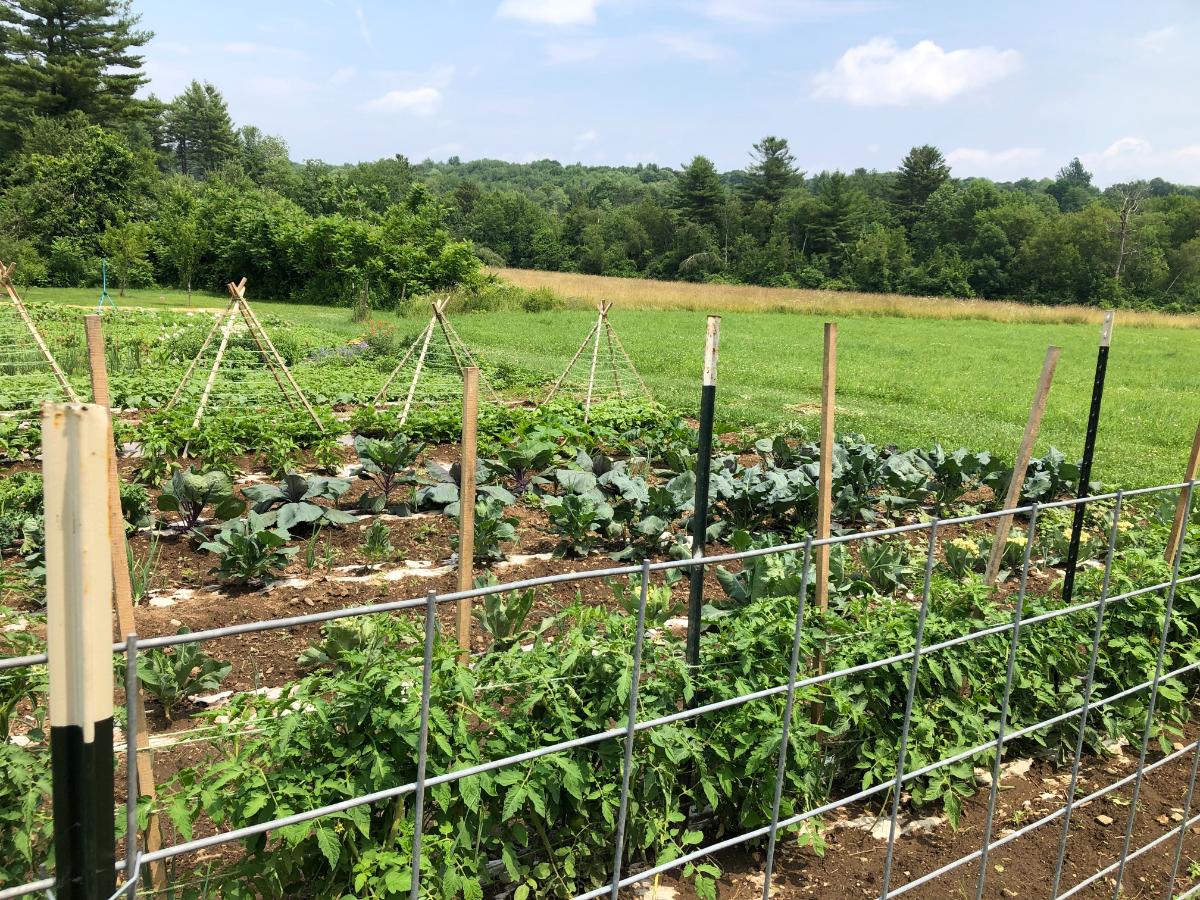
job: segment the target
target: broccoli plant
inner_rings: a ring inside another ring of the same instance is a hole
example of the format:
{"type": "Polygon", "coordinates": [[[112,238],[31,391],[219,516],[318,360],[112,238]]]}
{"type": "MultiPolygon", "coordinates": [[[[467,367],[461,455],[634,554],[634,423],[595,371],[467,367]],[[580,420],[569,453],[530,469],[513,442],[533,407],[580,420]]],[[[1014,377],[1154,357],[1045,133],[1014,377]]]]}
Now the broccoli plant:
{"type": "Polygon", "coordinates": [[[163,485],[156,506],[161,511],[175,513],[181,526],[189,529],[194,528],[200,520],[206,507],[212,507],[214,516],[222,520],[228,520],[241,515],[245,508],[245,503],[234,495],[232,483],[228,475],[221,471],[198,472],[192,467],[176,470],[169,481],[163,485]]]}
{"type": "Polygon", "coordinates": [[[201,544],[200,548],[220,556],[219,564],[212,571],[218,573],[220,580],[232,584],[245,584],[269,578],[284,567],[299,548],[284,546],[287,540],[276,531],[271,530],[264,516],[252,511],[244,518],[239,518],[225,524],[212,539],[201,544]]]}
{"type": "MultiPolygon", "coordinates": [[[[200,691],[214,691],[229,674],[232,668],[231,664],[214,659],[206,654],[198,643],[185,643],[161,650],[153,649],[140,653],[137,662],[138,678],[144,688],[161,703],[166,718],[169,722],[180,703],[200,691]]],[[[191,630],[184,626],[176,634],[186,634],[191,630]]]]}
{"type": "Polygon", "coordinates": [[[244,489],[243,493],[252,503],[254,512],[262,514],[265,522],[284,535],[290,536],[293,529],[299,526],[317,527],[351,524],[357,521],[354,515],[331,506],[321,506],[315,501],[324,499],[335,503],[349,488],[349,482],[343,479],[314,476],[309,478],[293,473],[287,475],[279,485],[255,485],[244,489]]]}

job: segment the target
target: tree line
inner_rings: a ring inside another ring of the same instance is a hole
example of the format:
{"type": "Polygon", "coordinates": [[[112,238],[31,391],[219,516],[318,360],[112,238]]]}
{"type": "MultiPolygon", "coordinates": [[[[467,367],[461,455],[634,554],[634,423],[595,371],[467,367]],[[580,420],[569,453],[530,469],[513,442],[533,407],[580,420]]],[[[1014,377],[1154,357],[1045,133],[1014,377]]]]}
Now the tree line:
{"type": "Polygon", "coordinates": [[[893,171],[802,172],[786,139],[770,135],[752,146],[746,167],[724,173],[702,154],[677,168],[652,165],[612,167],[479,160],[411,163],[402,155],[351,165],[291,161],[286,142],[251,125],[235,126],[217,86],[195,81],[171,101],[136,96],[146,81],[139,49],[150,39],[126,0],[6,0],[0,4],[0,259],[15,258],[26,281],[62,286],[94,283],[104,255],[122,283],[213,287],[243,273],[272,296],[344,303],[368,290],[375,305],[390,306],[414,295],[480,280],[482,264],[652,278],[1186,310],[1200,309],[1200,190],[1155,179],[1099,188],[1077,158],[1049,179],[1006,182],[956,177],[934,146],[915,146],[893,171]]]}

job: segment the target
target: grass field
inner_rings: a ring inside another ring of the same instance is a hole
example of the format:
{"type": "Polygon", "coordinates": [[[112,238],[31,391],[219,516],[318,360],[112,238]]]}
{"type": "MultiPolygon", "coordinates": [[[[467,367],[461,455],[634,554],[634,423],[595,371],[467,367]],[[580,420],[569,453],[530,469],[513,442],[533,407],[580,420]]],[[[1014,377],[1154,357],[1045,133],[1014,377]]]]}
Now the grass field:
{"type": "MultiPolygon", "coordinates": [[[[941,317],[931,308],[931,316],[867,314],[839,315],[838,429],[860,431],[876,442],[910,446],[934,443],[992,450],[1011,459],[1019,440],[1047,344],[1059,345],[1063,351],[1046,412],[1038,453],[1053,445],[1075,457],[1081,450],[1093,378],[1098,325],[941,317]]],[[[790,311],[741,311],[736,289],[670,284],[675,308],[634,309],[630,307],[670,305],[640,295],[621,280],[540,273],[554,286],[564,277],[594,296],[608,296],[607,284],[616,280],[627,289],[610,318],[657,399],[685,413],[696,410],[706,309],[723,312],[718,409],[719,426],[726,430],[754,424],[799,421],[815,429],[821,365],[821,333],[828,311],[803,312],[779,299],[790,311]],[[689,291],[697,291],[694,310],[685,303],[689,291]]],[[[1200,334],[1193,319],[1119,314],[1110,361],[1095,476],[1107,483],[1131,486],[1179,480],[1200,412],[1200,334]]],[[[553,378],[559,373],[589,329],[594,313],[585,308],[543,313],[496,312],[458,316],[455,323],[463,338],[486,358],[508,360],[553,378]]],[[[252,301],[258,309],[349,337],[361,331],[345,309],[252,301]]],[[[126,306],[183,307],[187,298],[180,292],[136,291],[123,301],[126,306]]],[[[95,291],[28,291],[30,301],[94,304],[95,291]]],[[[395,320],[400,330],[416,332],[427,320],[424,315],[395,320]]],[[[221,297],[195,295],[194,306],[219,307],[221,297]]],[[[920,305],[958,302],[898,298],[920,305]]],[[[771,310],[770,301],[748,308],[771,310]]]]}

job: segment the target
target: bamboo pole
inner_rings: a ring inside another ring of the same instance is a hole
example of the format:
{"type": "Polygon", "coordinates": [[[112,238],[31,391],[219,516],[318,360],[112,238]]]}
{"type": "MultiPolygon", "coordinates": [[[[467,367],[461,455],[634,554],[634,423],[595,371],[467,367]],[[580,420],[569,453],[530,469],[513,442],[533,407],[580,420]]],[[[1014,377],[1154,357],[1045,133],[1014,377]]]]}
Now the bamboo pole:
{"type": "MultiPolygon", "coordinates": [[[[477,430],[479,371],[476,367],[469,367],[464,371],[460,471],[459,510],[458,590],[467,592],[472,586],[475,527],[477,430]]],[[[472,618],[472,601],[468,598],[457,602],[457,636],[463,663],[468,662],[471,646],[472,618]]]]}
{"type": "Polygon", "coordinates": [[[652,401],[653,397],[621,341],[619,335],[610,323],[609,329],[611,336],[620,352],[629,364],[631,370],[647,399],[652,401]]]}
{"type": "Polygon", "coordinates": [[[251,319],[246,315],[248,307],[243,299],[238,304],[249,332],[280,391],[288,403],[290,407],[295,408],[295,402],[280,378],[274,362],[264,345],[264,339],[267,339],[265,331],[260,335],[251,319]]]}
{"type": "Polygon", "coordinates": [[[581,344],[580,344],[572,358],[563,372],[555,382],[552,387],[544,402],[549,403],[556,394],[562,384],[569,374],[587,346],[592,340],[593,335],[595,331],[599,326],[599,319],[597,319],[581,344]]]}
{"type": "Polygon", "coordinates": [[[420,336],[410,345],[408,350],[391,372],[380,390],[374,398],[372,405],[378,405],[382,402],[386,402],[385,398],[387,391],[394,380],[408,360],[416,350],[416,348],[421,341],[421,337],[420,336]]]}
{"type": "Polygon", "coordinates": [[[15,289],[10,276],[15,266],[15,261],[6,267],[0,262],[0,280],[3,284],[10,300],[32,337],[39,350],[50,366],[56,380],[70,402],[79,403],[80,399],[53,356],[15,289]]]}
{"type": "MultiPolygon", "coordinates": [[[[1173,563],[1177,550],[1185,530],[1189,511],[1187,507],[1187,490],[1181,490],[1166,549],[1165,558],[1169,563],[1173,563]]],[[[1195,481],[1200,475],[1200,423],[1198,423],[1185,474],[1184,482],[1195,481]]]]}
{"type": "Polygon", "coordinates": [[[436,315],[430,321],[426,329],[422,346],[416,364],[413,377],[408,391],[400,418],[400,424],[405,423],[408,415],[424,363],[429,345],[436,322],[436,315]]]}
{"type": "Polygon", "coordinates": [[[463,355],[469,365],[480,369],[480,386],[485,388],[491,401],[495,402],[499,400],[499,396],[492,387],[490,382],[482,370],[469,348],[459,335],[448,318],[442,316],[443,327],[448,330],[455,345],[463,355]]]}
{"type": "Polygon", "coordinates": [[[216,333],[220,330],[224,316],[233,314],[233,301],[231,300],[227,305],[224,311],[217,315],[200,348],[191,361],[185,373],[165,409],[170,411],[178,401],[184,388],[190,380],[195,369],[216,333]]]}
{"type": "Polygon", "coordinates": [[[303,391],[300,387],[252,309],[244,298],[244,286],[247,279],[243,278],[237,287],[239,291],[239,301],[244,317],[258,329],[269,350],[273,355],[277,364],[295,393],[320,431],[325,433],[325,427],[315,412],[303,391]]]}
{"type": "MultiPolygon", "coordinates": [[[[823,343],[822,394],[820,425],[820,450],[818,484],[818,505],[815,537],[819,540],[831,537],[832,521],[832,494],[833,460],[835,449],[836,362],[837,342],[837,323],[825,323],[823,343]]],[[[828,610],[829,597],[830,545],[824,543],[816,548],[815,565],[815,593],[818,610],[823,614],[828,610]]],[[[823,720],[824,702],[816,699],[810,707],[810,720],[817,725],[823,720]]],[[[818,649],[813,664],[818,675],[825,674],[825,658],[823,650],[818,649]]]]}
{"type": "Polygon", "coordinates": [[[589,419],[591,402],[593,394],[594,385],[602,326],[606,319],[606,308],[602,301],[599,305],[599,318],[593,348],[586,397],[584,407],[584,422],[587,423],[589,419]]]}
{"type": "MultiPolygon", "coordinates": [[[[1018,504],[1026,473],[1038,434],[1055,370],[1061,351],[1057,346],[1050,346],[1047,350],[1042,369],[1036,388],[1030,412],[1014,466],[1012,476],[1002,509],[1014,509],[1018,504]]],[[[995,585],[1013,518],[1011,514],[1000,517],[997,523],[985,575],[985,584],[995,585]]]]}
{"type": "MultiPolygon", "coordinates": [[[[137,632],[130,577],[124,519],[121,506],[119,473],[113,438],[110,395],[101,316],[97,314],[85,315],[85,330],[93,403],[110,410],[108,426],[108,460],[107,464],[109,523],[113,593],[112,602],[116,615],[116,635],[118,642],[137,632]]],[[[162,847],[161,826],[153,807],[156,796],[156,785],[151,757],[149,753],[149,728],[147,723],[143,696],[140,691],[133,700],[136,717],[134,750],[127,751],[135,756],[139,792],[152,800],[145,840],[145,850],[150,853],[162,847]]],[[[158,862],[151,865],[150,876],[154,887],[165,886],[165,863],[158,862]]]]}
{"type": "Polygon", "coordinates": [[[198,428],[201,420],[231,335],[232,329],[236,319],[236,312],[237,304],[235,299],[222,330],[222,337],[210,372],[205,384],[192,424],[193,429],[198,428]]]}
{"type": "Polygon", "coordinates": [[[623,400],[623,393],[616,355],[612,337],[613,329],[606,316],[605,321],[605,332],[607,349],[614,382],[616,389],[618,398],[623,400]]]}

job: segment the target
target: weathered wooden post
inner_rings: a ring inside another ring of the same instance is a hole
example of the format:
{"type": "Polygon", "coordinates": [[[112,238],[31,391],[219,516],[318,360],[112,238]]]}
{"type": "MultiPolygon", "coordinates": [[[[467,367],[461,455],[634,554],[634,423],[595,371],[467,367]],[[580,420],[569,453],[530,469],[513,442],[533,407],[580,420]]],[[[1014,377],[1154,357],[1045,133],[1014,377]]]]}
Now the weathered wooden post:
{"type": "MultiPolygon", "coordinates": [[[[479,371],[477,367],[467,367],[464,371],[464,384],[462,416],[459,504],[458,590],[465,591],[472,587],[476,490],[477,429],[479,371]]],[[[457,636],[463,662],[468,660],[471,647],[472,617],[472,601],[468,598],[457,602],[457,636]]]]}

